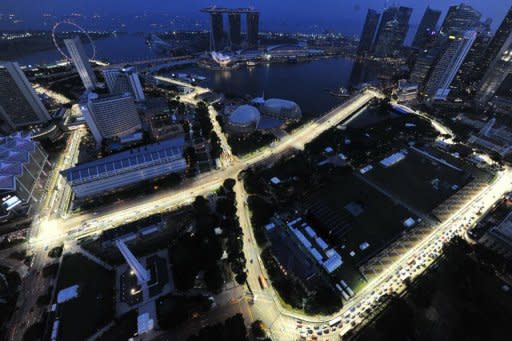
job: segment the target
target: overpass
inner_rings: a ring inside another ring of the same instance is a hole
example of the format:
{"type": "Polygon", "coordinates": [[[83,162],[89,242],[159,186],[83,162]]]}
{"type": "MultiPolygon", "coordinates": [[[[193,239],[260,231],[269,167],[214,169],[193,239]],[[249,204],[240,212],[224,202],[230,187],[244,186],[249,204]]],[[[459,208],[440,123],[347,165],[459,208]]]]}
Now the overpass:
{"type": "MultiPolygon", "coordinates": [[[[124,62],[125,63],[108,64],[104,63],[100,65],[100,69],[118,67],[123,67],[127,65],[136,66],[155,64],[172,63],[176,63],[180,62],[181,64],[190,63],[194,63],[197,59],[191,55],[175,57],[164,57],[156,58],[134,61],[128,63],[124,62]]],[[[174,65],[181,65],[179,64],[171,64],[174,65]]]]}
{"type": "Polygon", "coordinates": [[[138,284],[142,284],[147,283],[150,279],[150,274],[142,265],[129,249],[125,243],[125,241],[136,238],[135,234],[122,238],[116,240],[115,243],[120,252],[123,256],[132,270],[133,270],[137,278],[138,284]]]}
{"type": "Polygon", "coordinates": [[[154,79],[161,82],[173,85],[175,85],[183,87],[191,88],[195,89],[196,87],[193,85],[189,83],[173,78],[162,76],[153,76],[154,79]]]}

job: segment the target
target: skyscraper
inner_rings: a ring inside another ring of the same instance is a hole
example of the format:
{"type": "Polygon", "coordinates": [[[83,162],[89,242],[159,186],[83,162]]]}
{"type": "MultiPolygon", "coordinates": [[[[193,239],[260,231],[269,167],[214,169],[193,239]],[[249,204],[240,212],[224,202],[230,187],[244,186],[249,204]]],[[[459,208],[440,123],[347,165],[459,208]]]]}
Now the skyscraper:
{"type": "Polygon", "coordinates": [[[424,49],[430,37],[434,35],[436,30],[436,26],[442,12],[438,10],[434,10],[429,7],[427,7],[418,28],[413,41],[412,47],[419,49],[424,49]]]}
{"type": "Polygon", "coordinates": [[[145,99],[141,83],[138,74],[133,66],[128,66],[121,68],[112,68],[106,69],[102,71],[108,88],[111,94],[117,94],[130,93],[133,97],[136,102],[141,102],[145,99]]]}
{"type": "Polygon", "coordinates": [[[216,51],[224,49],[224,31],[223,14],[220,12],[210,12],[211,20],[210,45],[211,51],[216,51]]]}
{"type": "Polygon", "coordinates": [[[376,11],[372,9],[368,9],[367,15],[361,36],[360,41],[357,52],[358,55],[364,55],[369,53],[371,49],[375,34],[378,23],[379,22],[380,14],[376,11]]]}
{"type": "Polygon", "coordinates": [[[241,42],[241,18],[240,13],[229,13],[228,15],[229,29],[229,37],[230,47],[232,48],[236,48],[240,46],[241,42]]]}
{"type": "Polygon", "coordinates": [[[467,31],[461,36],[456,37],[454,36],[450,37],[448,44],[431,73],[430,77],[425,87],[425,92],[430,98],[443,100],[446,99],[450,91],[450,86],[476,38],[477,34],[475,31],[467,31]]]}
{"type": "Polygon", "coordinates": [[[409,28],[409,20],[412,13],[412,8],[400,6],[402,7],[389,7],[384,12],[377,33],[374,50],[375,55],[379,57],[390,57],[397,56],[402,48],[409,28]]]}
{"type": "Polygon", "coordinates": [[[417,57],[414,66],[413,66],[409,80],[410,82],[418,84],[421,93],[424,85],[429,75],[432,70],[432,65],[434,65],[440,52],[440,48],[434,48],[427,51],[422,51],[417,57]]]}
{"type": "Polygon", "coordinates": [[[30,213],[32,205],[40,200],[42,193],[42,189],[46,176],[45,168],[49,165],[47,153],[41,147],[39,143],[33,140],[31,134],[18,133],[7,136],[0,137],[0,220],[4,221],[16,215],[30,213]]]}
{"type": "Polygon", "coordinates": [[[492,36],[487,30],[477,32],[477,37],[459,70],[451,86],[450,97],[453,98],[468,99],[473,98],[479,83],[485,70],[482,66],[484,56],[492,36]]]}
{"type": "Polygon", "coordinates": [[[95,139],[98,148],[104,139],[120,138],[127,135],[137,132],[141,129],[141,122],[134,103],[132,96],[126,93],[122,94],[104,96],[100,97],[96,93],[87,91],[82,97],[80,104],[80,108],[89,128],[95,139]]]}
{"type": "Polygon", "coordinates": [[[0,117],[2,121],[0,125],[0,129],[5,133],[12,132],[28,126],[43,123],[50,120],[50,116],[17,62],[0,62],[0,117]]]}
{"type": "Polygon", "coordinates": [[[511,7],[491,41],[482,60],[481,65],[485,73],[480,84],[477,94],[477,100],[479,104],[483,105],[490,100],[507,76],[512,70],[512,9],[511,7]]]}
{"type": "Polygon", "coordinates": [[[259,27],[259,13],[257,12],[251,12],[247,13],[247,42],[249,47],[252,48],[257,47],[258,43],[259,27]]]}
{"type": "Polygon", "coordinates": [[[80,37],[76,37],[72,39],[65,39],[63,44],[65,44],[71,59],[84,85],[87,90],[94,90],[96,87],[96,78],[93,70],[92,69],[82,43],[79,38],[80,37]]]}
{"type": "Polygon", "coordinates": [[[477,28],[480,24],[481,13],[476,10],[472,7],[463,3],[459,5],[453,6],[450,7],[441,27],[441,33],[447,36],[452,35],[463,34],[463,32],[477,28]]]}

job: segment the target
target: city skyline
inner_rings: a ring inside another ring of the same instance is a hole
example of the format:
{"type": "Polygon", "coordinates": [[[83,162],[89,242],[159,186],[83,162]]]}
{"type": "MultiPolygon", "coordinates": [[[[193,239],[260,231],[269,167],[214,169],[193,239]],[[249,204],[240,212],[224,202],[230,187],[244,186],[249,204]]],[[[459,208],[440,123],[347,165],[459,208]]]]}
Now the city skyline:
{"type": "MultiPolygon", "coordinates": [[[[81,3],[58,0],[50,5],[43,2],[26,6],[27,0],[19,1],[8,0],[0,6],[0,13],[6,14],[15,13],[22,20],[17,24],[1,25],[5,29],[44,28],[43,13],[58,17],[67,16],[75,12],[88,17],[96,15],[100,17],[93,24],[98,29],[112,29],[121,21],[126,24],[126,30],[161,30],[150,26],[153,22],[163,26],[187,29],[198,28],[207,28],[207,18],[199,12],[200,8],[211,6],[212,2],[200,0],[191,4],[181,0],[163,4],[158,1],[149,1],[141,3],[135,0],[124,1],[122,6],[116,1],[105,4],[97,0],[81,3]]],[[[367,9],[372,8],[380,12],[385,9],[385,2],[376,0],[366,1],[350,1],[342,2],[331,0],[322,0],[320,4],[313,5],[285,0],[278,3],[267,1],[252,2],[248,1],[218,1],[215,5],[230,7],[256,7],[262,14],[260,21],[263,30],[269,30],[313,32],[328,30],[349,34],[359,34],[359,28],[363,25],[367,9]]],[[[442,12],[440,22],[444,19],[449,7],[462,3],[457,1],[420,1],[407,0],[396,3],[396,5],[410,7],[414,9],[411,18],[411,29],[417,28],[427,6],[442,12]]],[[[477,0],[463,2],[474,7],[482,13],[484,19],[488,17],[493,19],[492,28],[496,29],[512,2],[493,0],[489,2],[477,0]]],[[[395,4],[389,2],[389,7],[395,4]]]]}
{"type": "Polygon", "coordinates": [[[123,1],[5,0],[0,6],[0,251],[1,340],[116,340],[264,341],[435,340],[502,341],[512,334],[512,159],[512,0],[455,2],[402,0],[238,1],[220,0],[215,7],[205,1],[127,0],[123,1]]]}

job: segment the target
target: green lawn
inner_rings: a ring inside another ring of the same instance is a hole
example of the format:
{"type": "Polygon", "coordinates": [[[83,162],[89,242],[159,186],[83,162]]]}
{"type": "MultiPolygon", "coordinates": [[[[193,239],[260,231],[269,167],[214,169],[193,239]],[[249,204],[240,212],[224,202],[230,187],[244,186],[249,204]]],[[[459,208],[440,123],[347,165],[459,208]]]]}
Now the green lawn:
{"type": "Polygon", "coordinates": [[[374,169],[366,174],[366,176],[413,207],[423,212],[428,213],[457,191],[451,187],[456,184],[457,188],[461,188],[470,181],[471,174],[464,171],[461,172],[433,160],[409,148],[408,153],[405,159],[390,167],[386,168],[379,163],[374,164],[374,169]],[[434,186],[437,181],[437,186],[434,186]]]}
{"type": "MultiPolygon", "coordinates": [[[[353,175],[335,176],[328,180],[314,195],[310,201],[315,202],[321,202],[323,206],[351,226],[342,237],[331,241],[331,245],[338,248],[342,257],[347,263],[355,265],[359,263],[370,255],[386,245],[404,230],[403,221],[409,217],[415,217],[407,209],[395,203],[388,198],[353,175]],[[347,211],[346,206],[351,203],[357,203],[362,209],[362,213],[355,217],[347,211]],[[359,250],[359,245],[366,241],[370,246],[364,251],[359,250]],[[348,255],[352,251],[356,252],[355,256],[348,255]]],[[[323,216],[318,214],[317,219],[329,228],[323,220],[323,216]]]]}
{"type": "Polygon", "coordinates": [[[79,285],[79,297],[58,305],[58,313],[60,321],[59,330],[59,338],[63,340],[83,340],[90,336],[99,329],[106,325],[113,318],[114,312],[114,296],[115,277],[114,272],[109,271],[91,261],[79,254],[71,254],[64,257],[60,273],[57,284],[57,292],[62,289],[77,284],[79,285]]]}

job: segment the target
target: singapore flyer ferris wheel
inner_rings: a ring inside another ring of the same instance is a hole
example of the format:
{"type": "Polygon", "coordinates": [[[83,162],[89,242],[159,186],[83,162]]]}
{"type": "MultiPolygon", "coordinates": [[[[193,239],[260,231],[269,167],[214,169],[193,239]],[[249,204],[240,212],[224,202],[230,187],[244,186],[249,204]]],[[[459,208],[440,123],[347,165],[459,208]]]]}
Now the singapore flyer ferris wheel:
{"type": "Polygon", "coordinates": [[[55,23],[52,29],[52,39],[55,46],[59,52],[66,60],[70,61],[71,59],[70,57],[58,43],[57,40],[57,33],[58,35],[57,29],[62,25],[70,25],[79,30],[78,31],[86,36],[92,48],[92,56],[89,57],[90,60],[94,60],[96,56],[96,48],[94,43],[92,39],[86,30],[77,24],[69,20],[65,20],[55,23]]]}

